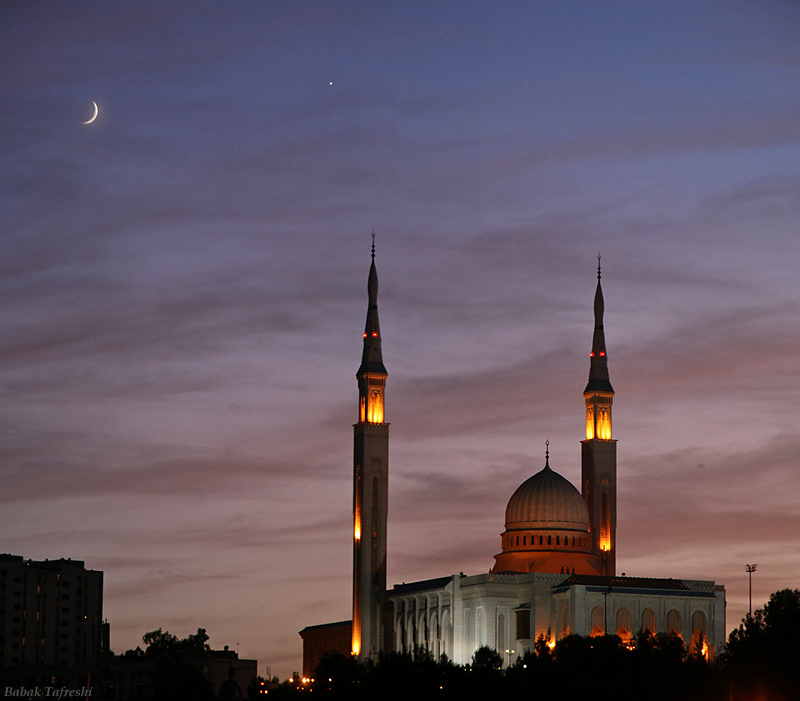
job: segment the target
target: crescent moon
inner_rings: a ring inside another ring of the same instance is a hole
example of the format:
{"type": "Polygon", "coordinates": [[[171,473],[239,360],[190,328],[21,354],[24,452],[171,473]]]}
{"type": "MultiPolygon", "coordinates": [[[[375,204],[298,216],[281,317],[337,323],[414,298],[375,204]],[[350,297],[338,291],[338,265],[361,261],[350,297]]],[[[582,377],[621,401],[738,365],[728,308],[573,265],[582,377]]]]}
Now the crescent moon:
{"type": "Polygon", "coordinates": [[[97,117],[99,112],[98,105],[93,100],[94,112],[94,113],[92,117],[87,121],[83,122],[84,125],[92,123],[97,117]]]}

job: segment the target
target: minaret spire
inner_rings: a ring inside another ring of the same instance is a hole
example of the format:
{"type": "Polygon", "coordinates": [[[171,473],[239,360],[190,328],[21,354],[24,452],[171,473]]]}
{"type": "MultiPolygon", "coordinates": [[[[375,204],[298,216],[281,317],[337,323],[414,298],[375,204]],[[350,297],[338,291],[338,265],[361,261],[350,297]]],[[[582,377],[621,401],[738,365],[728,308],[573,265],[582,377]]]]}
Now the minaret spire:
{"type": "Polygon", "coordinates": [[[353,508],[354,524],[352,654],[361,659],[375,657],[387,647],[386,637],[390,631],[381,618],[386,592],[386,560],[388,493],[388,428],[384,414],[384,393],[388,374],[383,363],[377,303],[378,279],[375,263],[374,231],[368,282],[368,306],[361,364],[356,375],[359,389],[359,410],[358,421],[354,426],[354,485],[353,508]]]}
{"type": "Polygon", "coordinates": [[[612,436],[612,409],[614,394],[609,375],[603,322],[604,312],[604,302],[601,281],[600,255],[598,253],[597,285],[594,300],[594,328],[590,361],[589,379],[584,392],[586,412],[586,440],[582,441],[582,479],[583,495],[587,505],[595,555],[599,558],[602,575],[613,576],[615,572],[616,486],[616,442],[612,436]]]}
{"type": "Polygon", "coordinates": [[[598,263],[597,284],[594,301],[594,330],[592,348],[590,355],[590,369],[589,380],[584,393],[594,391],[613,392],[609,377],[607,362],[607,353],[604,334],[603,318],[604,314],[604,301],[601,283],[600,255],[598,253],[598,263]]]}
{"type": "Polygon", "coordinates": [[[374,241],[375,233],[373,237],[371,257],[371,263],[368,280],[368,308],[364,336],[364,343],[362,357],[362,363],[356,376],[358,376],[365,372],[377,372],[386,374],[386,370],[383,364],[382,355],[380,328],[377,303],[378,293],[378,278],[375,263],[375,245],[374,241]]]}

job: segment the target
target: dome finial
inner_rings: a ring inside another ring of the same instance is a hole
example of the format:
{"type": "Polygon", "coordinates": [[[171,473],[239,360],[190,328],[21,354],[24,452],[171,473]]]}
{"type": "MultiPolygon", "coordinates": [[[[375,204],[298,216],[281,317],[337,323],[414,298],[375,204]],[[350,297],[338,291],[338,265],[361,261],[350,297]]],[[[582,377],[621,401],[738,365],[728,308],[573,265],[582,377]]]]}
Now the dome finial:
{"type": "Polygon", "coordinates": [[[549,436],[546,440],[546,463],[545,467],[547,468],[551,467],[549,465],[549,436]]]}
{"type": "Polygon", "coordinates": [[[600,266],[601,256],[599,252],[598,253],[597,257],[598,263],[598,274],[597,272],[598,282],[601,278],[601,264],[600,266]]]}
{"type": "Polygon", "coordinates": [[[372,259],[374,262],[375,254],[375,233],[373,229],[372,234],[372,249],[371,253],[372,259]]]}

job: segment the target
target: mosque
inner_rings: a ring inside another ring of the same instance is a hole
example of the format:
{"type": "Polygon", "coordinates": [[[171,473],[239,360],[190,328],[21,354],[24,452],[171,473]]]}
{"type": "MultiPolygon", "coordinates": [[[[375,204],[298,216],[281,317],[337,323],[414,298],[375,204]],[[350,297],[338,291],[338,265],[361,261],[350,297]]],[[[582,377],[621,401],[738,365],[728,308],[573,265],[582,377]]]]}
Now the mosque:
{"type": "Polygon", "coordinates": [[[353,567],[353,620],[307,627],[301,633],[304,649],[304,675],[309,676],[325,652],[349,653],[363,660],[388,651],[413,651],[420,646],[459,664],[469,664],[476,649],[484,645],[496,649],[510,666],[541,638],[551,645],[567,635],[595,636],[610,633],[631,645],[638,631],[673,632],[681,636],[692,651],[713,657],[725,640],[725,588],[712,581],[616,576],[617,471],[616,466],[616,440],[612,433],[613,389],[610,380],[603,324],[604,305],[599,264],[594,302],[594,326],[588,382],[584,390],[586,434],[581,443],[581,491],[550,467],[548,449],[543,468],[514,490],[507,504],[501,548],[489,573],[472,575],[456,574],[386,588],[389,424],[385,422],[384,393],[388,374],[383,363],[377,303],[378,285],[374,246],[368,281],[368,307],[361,364],[358,370],[359,416],[354,428],[353,567]]]}

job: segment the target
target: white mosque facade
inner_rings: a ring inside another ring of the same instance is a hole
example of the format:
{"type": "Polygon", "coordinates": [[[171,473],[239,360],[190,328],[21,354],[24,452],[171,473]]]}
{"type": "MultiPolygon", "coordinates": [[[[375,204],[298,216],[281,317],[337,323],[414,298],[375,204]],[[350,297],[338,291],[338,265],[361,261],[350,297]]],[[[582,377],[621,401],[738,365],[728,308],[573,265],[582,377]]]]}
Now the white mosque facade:
{"type": "Polygon", "coordinates": [[[713,657],[725,640],[725,589],[714,581],[616,576],[616,441],[612,433],[613,389],[610,382],[603,324],[604,306],[599,267],[594,306],[594,327],[588,383],[584,391],[586,434],[581,443],[581,491],[551,468],[546,454],[544,467],[513,491],[507,506],[500,551],[489,573],[473,575],[458,574],[386,587],[386,530],[388,506],[388,425],[385,421],[384,393],[388,374],[383,363],[377,305],[378,284],[374,253],[368,280],[368,308],[361,367],[358,371],[359,419],[354,427],[353,566],[353,621],[309,627],[300,632],[304,642],[304,674],[310,674],[322,654],[334,650],[364,659],[385,652],[427,649],[436,657],[442,655],[459,664],[467,664],[480,646],[495,648],[510,665],[540,639],[551,645],[569,634],[588,636],[616,634],[630,644],[639,631],[678,633],[691,650],[713,657]]]}

